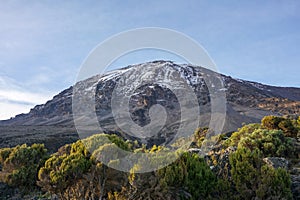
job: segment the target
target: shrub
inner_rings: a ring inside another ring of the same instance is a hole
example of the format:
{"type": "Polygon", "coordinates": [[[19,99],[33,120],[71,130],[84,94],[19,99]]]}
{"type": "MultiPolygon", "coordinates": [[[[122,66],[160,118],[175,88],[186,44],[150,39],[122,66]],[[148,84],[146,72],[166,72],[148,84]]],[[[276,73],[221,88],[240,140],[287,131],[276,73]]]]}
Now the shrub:
{"type": "Polygon", "coordinates": [[[186,193],[191,195],[188,199],[200,199],[219,198],[226,195],[229,191],[228,182],[219,180],[206,163],[203,158],[201,158],[196,154],[184,153],[176,162],[158,171],[159,180],[162,187],[170,188],[166,190],[170,190],[172,188],[176,188],[175,191],[182,191],[186,190],[186,192],[182,192],[181,196],[184,197],[186,193]],[[224,191],[219,191],[221,187],[224,191]]]}
{"type": "Polygon", "coordinates": [[[287,119],[285,119],[281,121],[278,125],[279,128],[284,132],[285,136],[289,137],[293,137],[296,138],[297,136],[298,131],[297,127],[295,127],[292,121],[293,120],[287,119]]]}
{"type": "Polygon", "coordinates": [[[249,135],[255,130],[260,128],[261,127],[260,124],[247,124],[249,125],[244,125],[244,126],[238,129],[238,131],[233,133],[230,138],[224,141],[224,145],[228,147],[229,146],[237,146],[239,142],[242,137],[245,137],[249,135]]]}
{"type": "Polygon", "coordinates": [[[209,129],[205,127],[206,128],[197,128],[195,132],[194,131],[193,145],[194,143],[196,147],[200,147],[202,146],[202,142],[203,142],[209,129]]]}
{"type": "Polygon", "coordinates": [[[283,169],[274,169],[270,167],[263,163],[261,153],[257,148],[252,151],[246,148],[239,148],[236,152],[230,155],[230,163],[232,167],[231,172],[233,181],[236,189],[240,196],[240,199],[292,199],[292,195],[290,187],[291,185],[291,181],[288,173],[283,169]]]}
{"type": "Polygon", "coordinates": [[[110,168],[99,162],[97,158],[100,156],[105,159],[108,164],[115,165],[119,163],[113,149],[117,148],[117,145],[109,142],[108,138],[115,142],[123,148],[127,148],[130,144],[115,136],[111,136],[103,134],[98,134],[77,142],[63,146],[45,162],[44,166],[39,171],[39,179],[38,184],[42,189],[50,192],[50,193],[58,195],[60,199],[80,199],[95,198],[101,199],[110,192],[121,190],[125,179],[127,178],[127,174],[110,168]],[[88,151],[85,145],[87,145],[92,152],[88,151]]]}
{"type": "Polygon", "coordinates": [[[0,149],[0,164],[3,165],[5,161],[9,156],[13,149],[11,148],[4,148],[0,149]]]}
{"type": "Polygon", "coordinates": [[[259,176],[257,169],[260,169],[262,165],[261,155],[260,151],[256,149],[256,150],[252,152],[248,149],[244,148],[239,148],[236,152],[230,155],[231,173],[234,184],[237,191],[243,199],[250,199],[255,198],[255,191],[257,190],[259,183],[259,176]]]}
{"type": "Polygon", "coordinates": [[[2,176],[1,177],[1,181],[6,183],[11,186],[15,187],[19,187],[22,191],[22,192],[26,193],[35,189],[37,178],[38,170],[40,166],[44,163],[47,157],[47,151],[43,144],[34,144],[28,147],[25,143],[23,145],[10,148],[5,148],[0,150],[0,157],[2,168],[1,172],[2,176]]]}
{"type": "Polygon", "coordinates": [[[260,199],[292,199],[292,195],[290,187],[291,187],[291,180],[290,176],[287,171],[281,168],[277,169],[272,168],[266,165],[264,165],[261,169],[260,174],[261,172],[261,183],[258,188],[256,192],[257,197],[260,199]]]}
{"type": "Polygon", "coordinates": [[[294,148],[291,144],[291,141],[287,138],[285,138],[283,132],[280,130],[273,130],[257,129],[250,134],[246,137],[242,137],[238,143],[238,147],[243,148],[247,148],[251,150],[258,149],[261,151],[264,156],[286,156],[293,157],[295,149],[294,148]]]}
{"type": "Polygon", "coordinates": [[[261,122],[262,122],[262,127],[268,129],[279,129],[279,123],[284,120],[284,118],[275,116],[267,116],[263,118],[261,122]]]}

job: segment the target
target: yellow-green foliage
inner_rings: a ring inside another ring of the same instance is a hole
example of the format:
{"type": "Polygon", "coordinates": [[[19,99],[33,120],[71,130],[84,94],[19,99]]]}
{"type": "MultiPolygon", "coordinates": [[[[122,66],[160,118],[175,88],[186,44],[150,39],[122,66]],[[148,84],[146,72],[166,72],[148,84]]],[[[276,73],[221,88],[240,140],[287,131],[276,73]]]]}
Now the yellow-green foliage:
{"type": "Polygon", "coordinates": [[[293,120],[280,117],[271,116],[267,116],[262,119],[262,125],[256,124],[245,125],[236,132],[233,133],[230,138],[223,143],[226,146],[237,146],[237,151],[231,154],[230,155],[231,175],[237,195],[237,199],[252,199],[256,198],[263,199],[292,199],[292,196],[290,188],[291,184],[291,180],[288,172],[284,169],[275,169],[266,165],[262,159],[269,156],[274,157],[288,157],[293,158],[297,156],[292,141],[289,137],[294,137],[297,131],[296,120],[293,120]]]}
{"type": "MultiPolygon", "coordinates": [[[[262,159],[267,156],[288,157],[294,159],[295,153],[292,137],[299,132],[300,122],[300,117],[296,120],[272,116],[268,116],[263,119],[261,124],[251,124],[243,126],[231,135],[227,134],[216,136],[218,141],[218,148],[211,156],[211,169],[207,164],[205,160],[195,153],[185,152],[181,155],[181,148],[174,153],[165,147],[154,145],[150,148],[137,142],[125,141],[116,135],[97,134],[83,140],[63,146],[55,153],[47,158],[44,146],[35,144],[29,147],[25,145],[9,148],[0,149],[0,163],[2,171],[0,173],[3,181],[13,186],[24,187],[34,185],[38,177],[38,185],[44,190],[57,195],[61,199],[108,199],[112,200],[139,199],[266,199],[291,199],[291,192],[290,188],[291,182],[289,175],[285,169],[274,169],[266,165],[262,159]],[[144,155],[133,167],[120,158],[125,158],[127,151],[144,155]],[[156,171],[147,173],[138,173],[150,167],[170,162],[167,161],[174,161],[173,163],[156,171]],[[121,165],[128,168],[131,173],[125,173],[109,168],[121,165]],[[228,165],[228,176],[219,176],[218,169],[228,165]],[[227,151],[228,146],[237,146],[237,152],[227,151]],[[103,161],[109,166],[105,165],[99,161],[103,161]]],[[[208,132],[208,128],[200,128],[195,131],[193,145],[197,147],[201,146],[208,132]]],[[[182,141],[176,143],[180,146],[182,141]]]]}
{"type": "Polygon", "coordinates": [[[286,138],[281,130],[274,130],[258,129],[256,130],[255,130],[250,134],[246,136],[242,137],[238,143],[238,147],[241,148],[247,148],[251,150],[258,149],[262,152],[264,156],[268,156],[289,157],[293,157],[295,152],[294,147],[293,147],[290,139],[286,138]]]}
{"type": "Polygon", "coordinates": [[[91,163],[85,153],[84,147],[82,147],[80,142],[77,142],[72,145],[70,153],[61,151],[61,155],[57,153],[52,155],[46,162],[44,166],[40,168],[38,176],[39,180],[38,184],[43,188],[53,193],[61,194],[67,187],[73,184],[77,180],[82,177],[83,173],[87,171],[90,167],[91,163]]]}
{"type": "Polygon", "coordinates": [[[271,129],[279,129],[278,125],[279,125],[280,122],[284,120],[284,118],[276,116],[266,116],[262,119],[261,123],[262,122],[263,129],[264,128],[273,130],[271,129]]]}
{"type": "Polygon", "coordinates": [[[209,129],[206,127],[204,128],[200,128],[196,129],[196,131],[194,133],[194,137],[193,141],[197,147],[201,147],[202,146],[202,142],[203,142],[209,129]]]}
{"type": "Polygon", "coordinates": [[[270,167],[266,165],[265,165],[261,168],[260,172],[261,176],[261,183],[258,188],[256,192],[257,197],[260,199],[272,199],[273,196],[273,199],[292,199],[292,194],[290,189],[291,183],[291,181],[290,176],[286,170],[281,168],[275,169],[270,167]]]}
{"type": "Polygon", "coordinates": [[[233,133],[230,138],[225,141],[224,144],[226,146],[237,146],[241,138],[249,136],[253,131],[260,128],[261,126],[258,124],[247,124],[249,125],[244,125],[243,127],[238,129],[238,131],[233,133]]]}
{"type": "Polygon", "coordinates": [[[296,130],[292,122],[288,119],[277,117],[272,116],[268,116],[262,119],[262,125],[258,124],[252,124],[246,125],[239,129],[231,135],[232,136],[223,142],[226,147],[231,146],[243,147],[247,148],[251,150],[258,149],[262,152],[264,156],[294,157],[295,155],[295,150],[290,138],[286,138],[291,135],[293,130],[296,130]],[[271,129],[272,126],[275,129],[271,129]]]}
{"type": "Polygon", "coordinates": [[[101,161],[107,164],[118,159],[118,158],[123,157],[126,155],[124,151],[119,149],[118,148],[115,144],[109,143],[110,144],[105,144],[101,146],[93,152],[91,159],[92,158],[95,162],[97,161],[101,161]]]}
{"type": "Polygon", "coordinates": [[[136,142],[133,142],[125,141],[121,138],[116,135],[100,134],[96,134],[92,136],[82,140],[81,142],[82,142],[87,150],[91,153],[92,153],[97,149],[105,144],[112,143],[116,145],[120,148],[127,151],[131,151],[132,150],[131,148],[136,145],[136,142]]]}
{"type": "Polygon", "coordinates": [[[11,148],[4,148],[0,149],[0,161],[1,165],[3,165],[5,161],[9,156],[11,152],[13,149],[11,148]]]}
{"type": "Polygon", "coordinates": [[[267,116],[262,119],[262,127],[271,130],[278,129],[283,131],[285,135],[285,136],[292,137],[296,138],[297,136],[298,131],[299,131],[296,125],[297,124],[296,120],[294,120],[287,118],[280,117],[274,116],[267,116]]]}
{"type": "Polygon", "coordinates": [[[284,132],[285,136],[289,137],[293,137],[296,138],[297,136],[298,131],[297,127],[296,127],[291,119],[286,119],[282,120],[278,125],[279,130],[280,129],[284,132]]]}
{"type": "Polygon", "coordinates": [[[183,153],[177,161],[170,165],[160,170],[158,170],[158,174],[161,186],[167,188],[177,188],[177,192],[185,188],[185,194],[190,194],[189,198],[182,193],[181,196],[189,199],[219,199],[225,196],[231,191],[227,188],[229,190],[219,190],[222,188],[226,187],[226,181],[219,180],[206,163],[203,158],[200,158],[197,154],[183,153]]]}
{"type": "Polygon", "coordinates": [[[37,175],[39,167],[43,164],[47,157],[47,151],[43,144],[34,144],[30,146],[23,144],[23,145],[10,148],[5,148],[0,150],[0,162],[2,166],[1,175],[1,181],[15,187],[19,187],[22,191],[26,193],[30,190],[36,189],[36,185],[37,175]]]}
{"type": "Polygon", "coordinates": [[[123,156],[118,154],[124,150],[118,151],[115,150],[125,149],[129,150],[132,144],[123,140],[115,135],[97,134],[83,140],[62,147],[46,161],[44,166],[40,168],[38,176],[39,180],[38,184],[45,190],[58,195],[62,199],[84,199],[91,195],[98,198],[106,194],[111,191],[121,190],[121,187],[124,181],[124,173],[118,171],[107,167],[98,161],[104,161],[110,166],[114,166],[120,164],[118,158],[123,156]]]}

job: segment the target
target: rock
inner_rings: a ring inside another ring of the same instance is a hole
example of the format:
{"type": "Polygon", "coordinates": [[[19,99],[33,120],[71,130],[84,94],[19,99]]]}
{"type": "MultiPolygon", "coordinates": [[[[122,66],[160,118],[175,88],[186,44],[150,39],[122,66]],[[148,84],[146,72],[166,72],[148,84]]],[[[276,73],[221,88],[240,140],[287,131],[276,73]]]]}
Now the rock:
{"type": "Polygon", "coordinates": [[[286,158],[278,157],[267,157],[262,160],[267,164],[267,165],[276,169],[280,167],[281,168],[288,169],[289,164],[288,160],[284,159],[286,158]]]}
{"type": "Polygon", "coordinates": [[[297,175],[291,175],[291,179],[292,183],[291,188],[293,194],[293,198],[296,199],[300,199],[300,176],[299,174],[297,175]]]}
{"type": "Polygon", "coordinates": [[[201,154],[202,150],[199,148],[191,148],[187,150],[189,151],[188,152],[192,153],[201,154]]]}
{"type": "Polygon", "coordinates": [[[230,179],[231,175],[230,172],[231,168],[229,160],[229,155],[234,152],[236,151],[236,147],[232,147],[232,146],[225,149],[221,149],[217,148],[219,150],[213,150],[211,151],[204,157],[207,163],[215,174],[220,177],[221,177],[225,178],[226,177],[230,179]]]}

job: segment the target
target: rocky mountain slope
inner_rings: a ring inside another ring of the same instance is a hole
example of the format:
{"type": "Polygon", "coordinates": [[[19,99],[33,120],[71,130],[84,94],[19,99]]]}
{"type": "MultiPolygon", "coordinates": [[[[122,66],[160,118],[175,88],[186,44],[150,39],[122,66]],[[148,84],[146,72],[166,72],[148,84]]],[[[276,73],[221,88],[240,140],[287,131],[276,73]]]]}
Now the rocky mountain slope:
{"type": "MultiPolygon", "coordinates": [[[[146,67],[150,67],[156,72],[158,77],[164,77],[170,80],[170,71],[174,70],[180,74],[180,75],[193,90],[196,95],[200,107],[201,119],[200,126],[207,126],[210,120],[211,96],[209,88],[214,88],[213,83],[207,83],[207,77],[216,75],[222,80],[224,85],[218,90],[222,90],[226,96],[226,120],[223,132],[234,131],[244,123],[259,122],[263,116],[270,115],[300,115],[300,88],[276,87],[253,82],[236,79],[229,76],[222,75],[203,68],[185,64],[179,65],[169,61],[154,61],[152,62],[130,66],[121,69],[112,71],[102,75],[98,75],[77,83],[77,87],[81,89],[81,94],[82,98],[95,89],[96,93],[95,98],[96,103],[95,110],[100,124],[105,132],[116,132],[120,131],[114,120],[112,112],[111,100],[114,88],[120,79],[125,75],[133,76],[137,71],[141,74],[147,74],[146,67]]],[[[162,131],[166,135],[171,134],[178,129],[180,118],[180,105],[176,96],[171,90],[161,84],[146,84],[136,89],[134,95],[130,96],[129,105],[130,115],[133,121],[140,126],[144,126],[150,123],[149,110],[152,105],[159,104],[165,108],[168,115],[166,123],[162,131]]],[[[44,104],[35,106],[26,114],[21,114],[11,119],[0,122],[0,126],[4,127],[31,126],[60,126],[74,128],[72,109],[72,102],[73,86],[60,93],[44,104]]]]}

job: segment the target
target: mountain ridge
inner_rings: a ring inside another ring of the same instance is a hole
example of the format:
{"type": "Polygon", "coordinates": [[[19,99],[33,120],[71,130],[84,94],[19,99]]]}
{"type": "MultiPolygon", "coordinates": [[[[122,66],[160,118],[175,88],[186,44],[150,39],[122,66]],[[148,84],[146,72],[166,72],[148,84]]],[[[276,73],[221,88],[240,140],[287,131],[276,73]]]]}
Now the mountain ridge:
{"type": "MultiPolygon", "coordinates": [[[[300,101],[300,88],[292,87],[283,87],[267,85],[251,81],[248,81],[240,79],[236,79],[226,75],[220,74],[224,80],[225,88],[234,90],[237,87],[234,85],[240,86],[244,84],[248,86],[253,90],[257,89],[261,91],[271,98],[276,97],[283,100],[285,99],[291,101],[300,101]],[[237,82],[242,83],[237,85],[237,82]]],[[[69,101],[64,103],[66,104],[71,103],[70,99],[69,99],[72,94],[73,86],[71,86],[53,97],[52,99],[43,104],[37,105],[31,109],[29,113],[24,113],[17,115],[11,119],[5,120],[0,120],[0,124],[7,124],[26,125],[21,122],[17,122],[19,118],[23,118],[24,116],[33,115],[36,113],[42,114],[41,110],[50,114],[54,113],[56,114],[67,115],[73,113],[69,108],[65,109],[63,108],[61,113],[59,112],[55,113],[55,110],[43,110],[45,107],[49,106],[49,108],[54,108],[49,105],[54,103],[58,100],[65,100],[69,101]],[[16,123],[8,123],[13,121],[16,121],[16,123]]],[[[79,82],[87,82],[92,79],[94,82],[96,78],[97,79],[109,79],[109,75],[114,75],[118,73],[123,70],[127,70],[129,68],[134,67],[138,67],[141,65],[139,64],[135,65],[130,65],[126,67],[116,70],[111,71],[103,75],[96,75],[90,78],[84,80],[79,82]]],[[[167,62],[174,63],[170,61],[154,61],[148,63],[167,62]]],[[[190,65],[183,64],[185,65],[179,65],[177,66],[189,67],[193,67],[190,65]]],[[[54,117],[50,115],[49,118],[54,117]]],[[[35,125],[29,123],[28,125],[35,125]]],[[[226,94],[228,98],[228,93],[226,93],[226,94]]],[[[229,98],[233,98],[230,95],[229,98]]],[[[56,123],[59,124],[59,122],[56,123]]],[[[42,125],[48,125],[47,124],[42,125]]]]}
{"type": "MultiPolygon", "coordinates": [[[[147,73],[143,67],[153,67],[159,76],[170,76],[170,69],[177,71],[181,76],[193,89],[197,97],[199,105],[202,111],[201,126],[208,126],[210,118],[210,96],[207,84],[203,79],[210,74],[215,74],[222,78],[224,86],[222,89],[226,95],[226,117],[223,132],[229,132],[234,131],[244,123],[255,123],[260,121],[263,116],[270,115],[299,115],[300,111],[300,88],[271,86],[259,83],[237,79],[208,70],[204,68],[187,64],[176,64],[170,61],[161,61],[156,61],[133,65],[106,73],[102,75],[97,75],[77,83],[81,89],[83,98],[90,91],[95,88],[96,94],[95,98],[96,102],[95,110],[97,114],[99,122],[105,133],[116,132],[126,137],[120,128],[118,128],[113,118],[110,104],[113,90],[120,77],[127,73],[132,76],[136,72],[147,73]]],[[[29,113],[25,114],[21,114],[9,120],[0,121],[0,126],[58,126],[69,127],[74,130],[72,106],[73,85],[58,94],[44,104],[38,105],[31,109],[29,113]]],[[[180,107],[172,91],[157,84],[143,86],[139,88],[137,94],[132,96],[130,100],[130,112],[132,120],[139,125],[143,126],[149,123],[149,110],[152,105],[160,104],[166,108],[169,116],[167,124],[162,130],[165,135],[171,135],[178,129],[178,125],[180,118],[177,111],[180,107]]]]}

